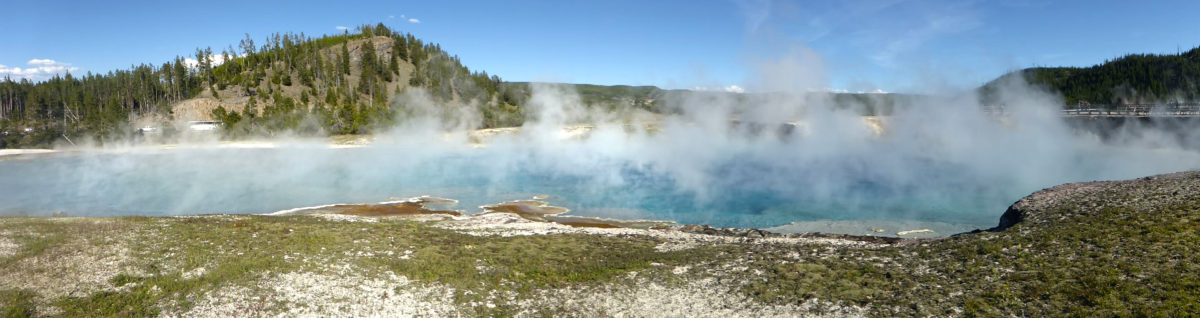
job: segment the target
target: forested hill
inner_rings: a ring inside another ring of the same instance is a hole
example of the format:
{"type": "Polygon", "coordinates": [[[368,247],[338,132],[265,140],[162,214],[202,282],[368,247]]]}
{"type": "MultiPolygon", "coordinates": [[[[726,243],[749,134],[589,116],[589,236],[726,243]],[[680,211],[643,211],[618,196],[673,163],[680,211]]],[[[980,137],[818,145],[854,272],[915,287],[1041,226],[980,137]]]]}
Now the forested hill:
{"type": "Polygon", "coordinates": [[[997,88],[999,84],[1013,76],[1022,76],[1031,83],[1062,94],[1068,106],[1084,102],[1092,104],[1115,105],[1131,103],[1186,102],[1200,101],[1200,46],[1180,54],[1157,55],[1153,54],[1132,54],[1090,67],[1043,67],[1029,68],[1007,74],[984,85],[982,89],[986,92],[997,88]]]}
{"type": "MultiPolygon", "coordinates": [[[[88,139],[101,142],[126,139],[143,127],[156,127],[168,132],[181,130],[181,124],[193,120],[214,120],[224,122],[224,133],[231,136],[266,135],[283,132],[305,135],[370,133],[390,126],[414,113],[444,110],[440,115],[468,127],[518,126],[526,119],[525,104],[534,89],[530,83],[502,81],[500,77],[465,67],[457,57],[432,44],[379,24],[359,26],[353,33],[312,37],[301,34],[275,34],[258,43],[249,36],[223,49],[201,48],[188,57],[179,56],[161,64],[143,64],[102,74],[67,74],[37,83],[25,80],[0,79],[0,148],[49,146],[57,142],[88,139]]],[[[651,86],[609,86],[572,84],[584,105],[615,110],[670,112],[680,105],[664,105],[664,100],[682,100],[668,97],[685,93],[711,97],[730,93],[661,89],[651,86]]],[[[870,102],[892,100],[890,95],[837,94],[837,101],[870,102]]],[[[873,107],[865,112],[878,113],[873,107]]]]}
{"type": "MultiPolygon", "coordinates": [[[[258,43],[249,37],[216,52],[211,48],[197,49],[191,57],[180,56],[160,64],[143,64],[102,74],[66,74],[41,82],[0,78],[0,148],[46,146],[67,140],[89,138],[99,142],[130,137],[139,127],[171,128],[190,120],[216,120],[225,123],[225,135],[266,135],[283,132],[313,135],[370,133],[391,126],[413,113],[446,110],[439,115],[470,127],[519,126],[526,118],[525,104],[534,88],[528,83],[504,82],[497,76],[469,69],[439,46],[379,24],[359,26],[353,33],[312,37],[301,34],[275,34],[258,43]],[[459,116],[468,112],[479,116],[459,116]]],[[[1032,83],[1062,93],[1067,103],[1111,104],[1200,100],[1200,47],[1178,55],[1131,55],[1091,67],[1032,68],[1009,73],[981,87],[985,100],[1004,80],[1021,75],[1032,83]]],[[[726,93],[665,90],[650,86],[606,86],[577,84],[573,87],[585,105],[615,108],[633,108],[654,112],[671,112],[676,105],[663,105],[674,94],[722,94],[726,93]]],[[[857,107],[866,115],[888,114],[898,98],[912,98],[893,94],[834,94],[834,101],[841,107],[857,107]]],[[[752,96],[739,96],[734,99],[753,104],[752,96]]]]}
{"type": "Polygon", "coordinates": [[[413,102],[409,99],[395,98],[413,88],[423,88],[432,104],[471,107],[480,114],[478,126],[488,127],[518,125],[524,117],[520,107],[525,96],[518,96],[502,85],[499,77],[464,67],[458,58],[429,43],[379,24],[360,26],[356,32],[315,38],[300,34],[274,34],[258,45],[248,36],[235,48],[231,45],[217,54],[210,48],[196,50],[194,65],[181,56],[160,65],[145,64],[104,74],[64,75],[39,83],[24,80],[0,79],[0,148],[17,146],[46,145],[67,136],[89,136],[101,141],[130,134],[138,127],[149,126],[163,127],[182,120],[219,120],[225,122],[227,134],[243,134],[287,131],[318,134],[365,133],[375,128],[389,126],[413,102]]]}

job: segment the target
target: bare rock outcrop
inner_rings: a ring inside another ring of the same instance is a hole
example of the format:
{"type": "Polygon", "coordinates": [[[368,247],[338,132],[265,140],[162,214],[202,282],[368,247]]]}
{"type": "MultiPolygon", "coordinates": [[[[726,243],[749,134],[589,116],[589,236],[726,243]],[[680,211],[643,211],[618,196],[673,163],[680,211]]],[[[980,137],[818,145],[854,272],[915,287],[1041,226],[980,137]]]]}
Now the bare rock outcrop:
{"type": "Polygon", "coordinates": [[[1200,200],[1200,171],[1189,171],[1144,177],[1130,180],[1071,183],[1056,186],[1033,193],[1011,205],[1001,217],[998,226],[988,230],[993,231],[1004,231],[1021,224],[1028,228],[1047,226],[1058,220],[1065,219],[1072,216],[1094,213],[1110,208],[1128,208],[1138,211],[1155,211],[1161,207],[1174,205],[1184,202],[1200,200]]]}

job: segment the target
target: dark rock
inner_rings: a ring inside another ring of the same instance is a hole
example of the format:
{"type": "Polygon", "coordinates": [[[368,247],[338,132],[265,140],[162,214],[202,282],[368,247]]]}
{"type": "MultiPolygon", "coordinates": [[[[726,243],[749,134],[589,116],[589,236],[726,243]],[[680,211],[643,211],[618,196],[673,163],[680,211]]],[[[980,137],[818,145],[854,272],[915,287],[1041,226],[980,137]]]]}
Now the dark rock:
{"type": "Polygon", "coordinates": [[[997,226],[988,230],[995,232],[1002,231],[1015,225],[1021,222],[1025,219],[1026,212],[1018,207],[1014,204],[1009,207],[1001,216],[998,226],[997,226]]]}

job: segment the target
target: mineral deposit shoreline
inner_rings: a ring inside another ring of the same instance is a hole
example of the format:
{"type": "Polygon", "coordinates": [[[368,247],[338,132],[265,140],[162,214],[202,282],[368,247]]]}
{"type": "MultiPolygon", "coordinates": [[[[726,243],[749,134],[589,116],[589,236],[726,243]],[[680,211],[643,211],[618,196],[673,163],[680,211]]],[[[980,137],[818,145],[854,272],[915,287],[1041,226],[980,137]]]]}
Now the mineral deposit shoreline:
{"type": "Polygon", "coordinates": [[[766,316],[1009,316],[1184,315],[1200,311],[1200,194],[1200,172],[1182,172],[1121,181],[1064,184],[1033,193],[1006,209],[995,228],[939,238],[897,238],[827,234],[780,234],[761,230],[679,225],[639,228],[579,226],[530,219],[528,215],[500,211],[459,217],[448,213],[419,213],[422,207],[407,202],[390,208],[353,204],[301,215],[209,215],[166,217],[3,217],[0,222],[0,306],[6,315],[55,316],[414,316],[766,316]]]}

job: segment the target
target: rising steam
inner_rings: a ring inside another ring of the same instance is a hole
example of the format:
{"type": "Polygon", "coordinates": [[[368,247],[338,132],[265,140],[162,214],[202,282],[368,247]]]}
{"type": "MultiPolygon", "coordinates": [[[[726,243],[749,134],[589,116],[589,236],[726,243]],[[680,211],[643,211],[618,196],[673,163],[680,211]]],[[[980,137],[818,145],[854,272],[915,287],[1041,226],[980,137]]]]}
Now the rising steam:
{"type": "Polygon", "coordinates": [[[331,149],[320,141],[272,140],[270,149],[235,149],[185,145],[173,150],[144,146],[104,147],[42,160],[9,160],[0,164],[0,214],[43,214],[64,209],[70,215],[237,213],[259,213],[316,204],[370,202],[427,194],[460,199],[471,213],[479,205],[549,193],[552,203],[572,208],[572,214],[620,218],[666,219],[687,223],[764,227],[805,220],[838,219],[906,219],[951,222],[983,227],[992,225],[1008,204],[1035,190],[1067,182],[1129,178],[1200,167],[1200,136],[1183,130],[1194,123],[1164,128],[1120,128],[1104,135],[1068,124],[1057,111],[1062,103],[1059,97],[1016,81],[1005,84],[996,95],[1005,112],[987,112],[973,91],[898,99],[889,116],[866,118],[862,113],[874,105],[839,102],[819,88],[826,88],[819,56],[810,50],[798,50],[786,57],[757,64],[758,77],[750,81],[747,94],[701,92],[672,94],[662,100],[670,114],[652,114],[624,108],[612,112],[585,106],[568,86],[535,83],[527,108],[528,122],[518,131],[491,135],[472,131],[479,118],[471,104],[439,105],[416,88],[392,99],[404,107],[402,123],[362,149],[331,149]]]}

